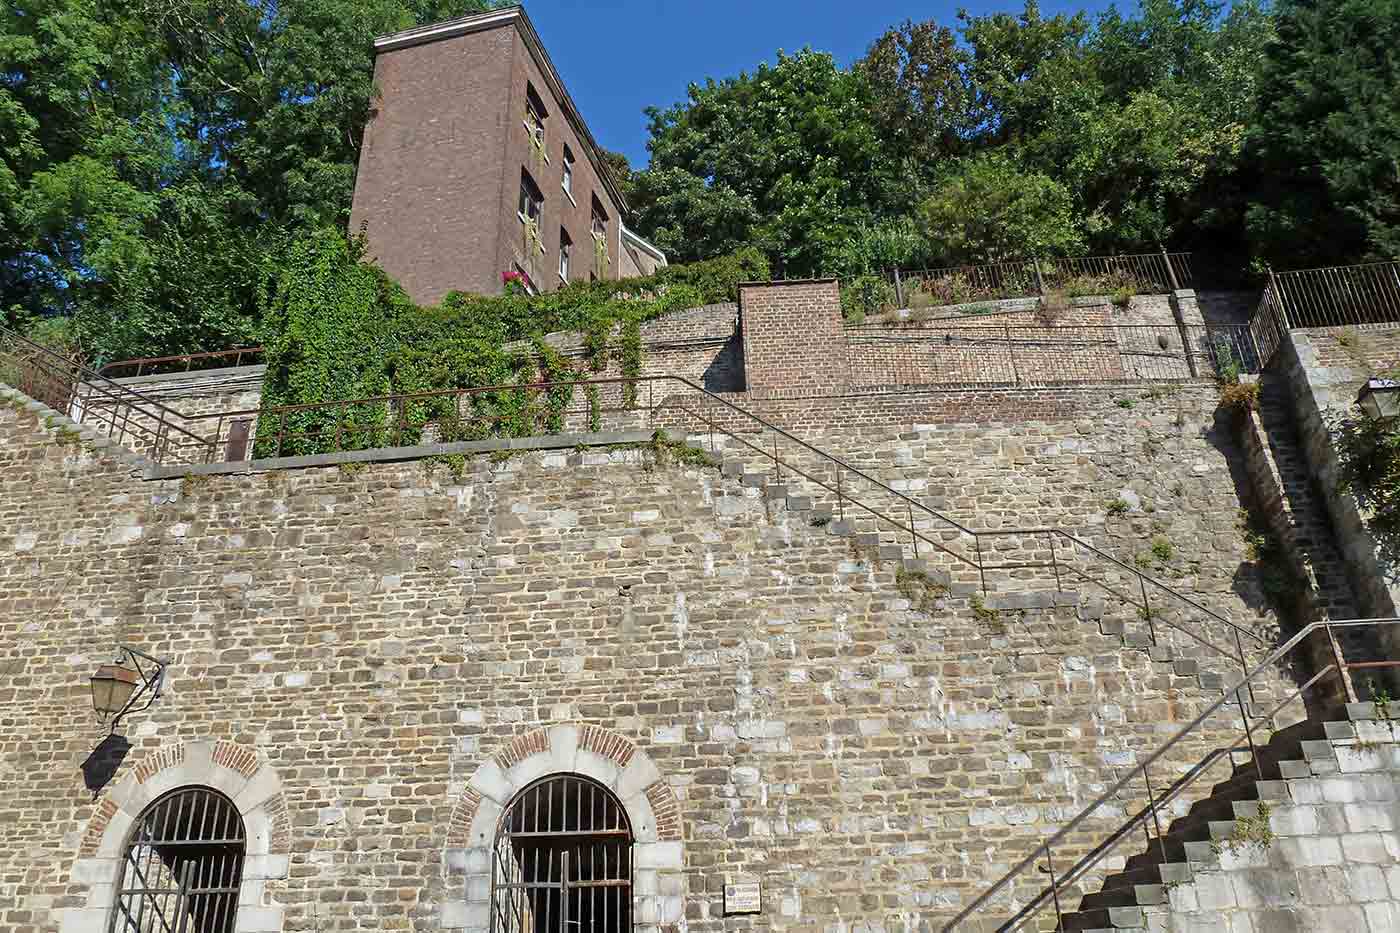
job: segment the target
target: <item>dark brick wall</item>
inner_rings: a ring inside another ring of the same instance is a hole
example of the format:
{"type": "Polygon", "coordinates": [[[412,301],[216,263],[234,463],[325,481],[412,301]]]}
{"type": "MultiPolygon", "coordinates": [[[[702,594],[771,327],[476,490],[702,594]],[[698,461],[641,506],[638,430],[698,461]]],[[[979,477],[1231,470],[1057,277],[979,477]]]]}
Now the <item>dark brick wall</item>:
{"type": "Polygon", "coordinates": [[[375,75],[380,94],[374,105],[361,152],[351,219],[352,231],[366,223],[371,256],[418,301],[431,304],[453,289],[490,293],[500,290],[499,235],[504,219],[500,208],[506,152],[503,136],[508,130],[509,85],[517,36],[514,29],[496,29],[384,53],[377,57],[375,75]]]}
{"type": "Polygon", "coordinates": [[[375,64],[379,89],[361,153],[351,220],[352,230],[366,223],[371,256],[420,303],[436,303],[451,289],[491,294],[501,291],[501,274],[518,262],[544,291],[558,287],[560,227],[567,228],[575,244],[569,279],[586,282],[593,267],[590,202],[595,192],[608,215],[609,266],[606,278],[618,275],[621,211],[600,181],[583,142],[575,132],[517,27],[509,25],[381,53],[375,64]],[[526,255],[523,225],[517,216],[521,168],[528,170],[545,198],[540,230],[546,253],[535,260],[526,255]],[[538,165],[532,152],[524,119],[527,81],[546,105],[546,165],[538,165]],[[561,187],[565,144],[575,154],[572,203],[561,187]]]}
{"type": "Polygon", "coordinates": [[[825,394],[850,384],[846,339],[843,329],[837,280],[825,279],[741,285],[739,295],[740,319],[747,388],[757,396],[781,390],[784,394],[812,392],[825,394]]]}

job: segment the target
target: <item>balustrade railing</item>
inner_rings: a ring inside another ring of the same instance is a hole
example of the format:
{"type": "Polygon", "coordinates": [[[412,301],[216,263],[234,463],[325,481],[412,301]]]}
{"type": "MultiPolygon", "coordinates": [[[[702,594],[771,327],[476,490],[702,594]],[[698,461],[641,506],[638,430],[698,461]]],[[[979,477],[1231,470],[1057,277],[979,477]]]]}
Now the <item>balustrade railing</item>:
{"type": "Polygon", "coordinates": [[[1038,296],[1051,289],[1068,289],[1090,294],[1111,293],[1126,286],[1137,292],[1161,293],[1192,286],[1191,253],[1158,253],[1062,258],[1029,259],[987,264],[893,271],[889,277],[896,290],[898,307],[951,305],[1038,296]]]}
{"type": "Polygon", "coordinates": [[[0,327],[0,380],[84,425],[90,426],[158,463],[208,463],[217,458],[214,440],[194,432],[189,417],[103,375],[84,368],[80,363],[0,327]]]}

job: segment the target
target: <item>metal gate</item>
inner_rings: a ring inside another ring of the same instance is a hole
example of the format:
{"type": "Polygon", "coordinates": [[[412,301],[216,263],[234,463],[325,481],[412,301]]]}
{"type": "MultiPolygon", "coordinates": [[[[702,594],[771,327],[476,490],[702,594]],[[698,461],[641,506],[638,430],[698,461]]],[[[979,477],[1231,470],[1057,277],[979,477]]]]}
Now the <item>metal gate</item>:
{"type": "Polygon", "coordinates": [[[224,796],[203,786],[178,789],[157,800],[142,813],[126,848],[111,927],[112,933],[233,933],[246,838],[241,817],[232,803],[224,796]]]}
{"type": "Polygon", "coordinates": [[[608,789],[586,777],[558,774],[532,783],[516,796],[503,815],[494,846],[491,924],[492,933],[620,933],[631,929],[632,834],[626,813],[608,789]]]}

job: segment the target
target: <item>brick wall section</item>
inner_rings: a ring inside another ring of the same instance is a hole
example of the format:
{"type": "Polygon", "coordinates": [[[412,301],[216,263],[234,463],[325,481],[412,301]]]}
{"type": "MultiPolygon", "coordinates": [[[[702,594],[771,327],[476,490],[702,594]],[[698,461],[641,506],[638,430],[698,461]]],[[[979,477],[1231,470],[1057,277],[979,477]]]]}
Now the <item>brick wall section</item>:
{"type": "Polygon", "coordinates": [[[917,313],[902,321],[845,328],[853,386],[926,385],[1036,385],[1134,380],[1189,380],[1192,376],[1183,351],[1182,338],[1167,296],[1134,296],[1125,309],[1113,305],[1103,298],[1075,299],[1069,308],[1050,316],[1034,309],[982,315],[932,316],[917,313]]]}
{"type": "MultiPolygon", "coordinates": [[[[505,218],[502,206],[507,153],[505,134],[519,128],[519,115],[508,111],[516,41],[514,29],[488,31],[377,55],[374,80],[380,96],[373,100],[359,159],[350,230],[366,229],[370,256],[419,303],[434,303],[452,289],[491,294],[500,291],[499,242],[505,218]]],[[[518,191],[518,176],[509,193],[513,199],[518,191]]]]}
{"type": "Polygon", "coordinates": [[[780,392],[791,394],[838,392],[850,384],[849,365],[840,310],[838,283],[833,279],[740,286],[739,305],[747,390],[757,396],[780,392]]]}
{"type": "MultiPolygon", "coordinates": [[[[83,449],[60,445],[31,414],[0,407],[0,625],[8,695],[0,758],[11,765],[0,788],[0,926],[52,933],[70,894],[70,869],[96,806],[77,769],[100,738],[89,718],[86,676],[121,641],[170,659],[168,693],[125,726],[133,747],[119,774],[193,738],[248,745],[282,780],[291,868],[276,896],[290,931],[360,928],[438,930],[451,891],[441,855],[463,824],[466,779],[514,740],[561,721],[598,727],[579,736],[619,761],[644,748],[677,800],[678,820],[657,819],[684,839],[686,929],[720,932],[723,883],[748,876],[762,880],[765,909],[744,928],[774,931],[943,919],[1077,809],[1124,762],[1148,753],[1215,693],[1065,607],[1009,609],[992,625],[956,598],[919,613],[897,591],[892,564],[854,556],[849,542],[709,471],[647,468],[636,451],[556,453],[472,464],[461,482],[413,463],[144,483],[83,449]],[[626,738],[608,746],[603,729],[626,738]]],[[[1169,489],[1179,477],[1192,508],[1178,511],[1165,496],[1113,527],[1130,552],[1166,518],[1183,557],[1180,581],[1218,605],[1229,599],[1229,550],[1185,547],[1228,537],[1217,523],[1236,507],[1218,473],[1224,457],[1188,418],[1179,444],[1148,456],[1141,420],[1161,432],[1176,408],[1123,411],[1118,422],[1083,404],[1053,427],[1030,422],[994,429],[988,438],[920,419],[888,425],[882,443],[851,429],[841,447],[951,508],[1037,519],[1073,501],[1095,506],[1127,484],[1169,489]]],[[[1227,739],[1215,726],[1161,767],[1170,774],[1227,739]]],[[[1107,819],[1064,852],[1072,860],[1115,825],[1107,819]]]]}

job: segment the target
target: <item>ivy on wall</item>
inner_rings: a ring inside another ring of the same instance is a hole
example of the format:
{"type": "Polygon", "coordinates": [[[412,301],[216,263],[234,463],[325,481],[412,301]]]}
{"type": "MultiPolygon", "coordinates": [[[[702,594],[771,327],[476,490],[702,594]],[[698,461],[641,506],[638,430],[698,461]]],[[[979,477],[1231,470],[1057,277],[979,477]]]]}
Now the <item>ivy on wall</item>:
{"type": "MultiPolygon", "coordinates": [[[[294,244],[267,311],[272,335],[266,345],[265,407],[304,405],[319,406],[290,414],[264,415],[258,426],[255,456],[295,455],[422,442],[426,424],[435,423],[438,440],[463,440],[559,431],[576,383],[616,362],[623,377],[639,377],[642,365],[641,324],[669,312],[736,299],[738,283],[768,278],[767,260],[756,249],[684,266],[670,266],[647,278],[572,284],[549,294],[528,296],[518,281],[507,281],[504,295],[485,296],[451,292],[440,306],[416,306],[393,280],[364,258],[364,241],[325,228],[294,244]],[[551,390],[498,390],[457,398],[426,398],[326,407],[326,402],[527,382],[571,383],[551,390]],[[576,365],[540,338],[561,331],[582,332],[584,349],[583,365],[576,365]]],[[[592,424],[599,424],[597,391],[586,391],[592,424]]],[[[636,404],[635,384],[625,383],[624,403],[636,404]]]]}
{"type": "Polygon", "coordinates": [[[1381,557],[1392,567],[1400,566],[1400,420],[1393,418],[1374,418],[1360,412],[1333,419],[1329,427],[1340,465],[1339,491],[1352,494],[1364,512],[1366,528],[1375,540],[1381,557]]]}

